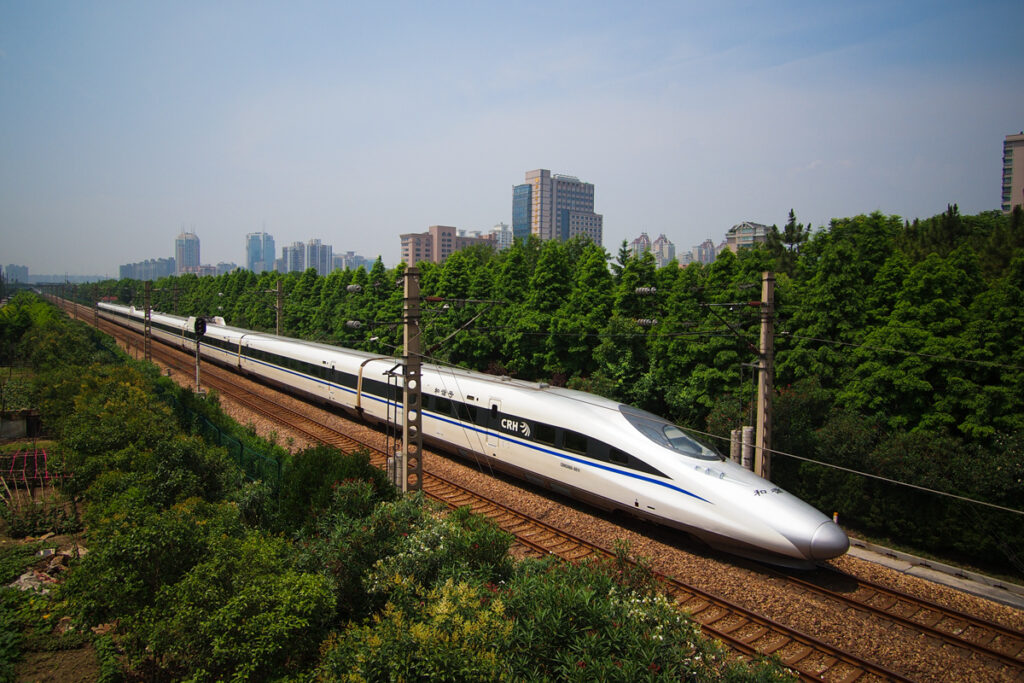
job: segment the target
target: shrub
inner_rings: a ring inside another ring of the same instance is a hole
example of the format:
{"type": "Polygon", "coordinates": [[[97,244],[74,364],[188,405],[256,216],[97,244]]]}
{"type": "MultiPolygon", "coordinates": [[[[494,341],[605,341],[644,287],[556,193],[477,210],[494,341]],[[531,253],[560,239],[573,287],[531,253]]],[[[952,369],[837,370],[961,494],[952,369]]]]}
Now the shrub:
{"type": "Polygon", "coordinates": [[[284,531],[311,530],[315,527],[320,516],[326,514],[332,504],[333,491],[338,484],[347,480],[358,480],[367,482],[372,486],[374,499],[378,501],[392,500],[397,493],[382,470],[370,464],[368,453],[364,451],[346,455],[329,446],[317,446],[296,454],[286,466],[283,472],[280,499],[280,522],[284,531]]]}
{"type": "Polygon", "coordinates": [[[442,516],[426,516],[411,531],[402,533],[388,555],[378,560],[368,574],[364,583],[369,593],[387,595],[394,577],[414,577],[417,582],[428,587],[446,580],[469,580],[483,582],[504,580],[511,571],[511,563],[507,555],[512,536],[500,530],[492,521],[474,513],[468,508],[461,508],[442,516]]]}
{"type": "Polygon", "coordinates": [[[377,505],[364,517],[346,515],[350,508],[346,500],[365,496],[370,485],[364,482],[345,482],[338,486],[333,493],[334,501],[320,517],[317,530],[303,535],[301,564],[304,569],[318,571],[329,577],[333,584],[338,614],[345,617],[358,619],[371,613],[373,605],[383,605],[383,599],[369,597],[363,587],[363,577],[379,558],[395,554],[403,536],[414,532],[437,507],[426,503],[421,495],[413,495],[377,505]]]}
{"type": "Polygon", "coordinates": [[[155,604],[134,622],[134,633],[170,674],[196,681],[264,679],[293,673],[312,661],[333,617],[333,599],[328,578],[296,569],[296,551],[289,542],[251,529],[239,538],[225,537],[215,539],[207,557],[189,569],[178,582],[166,584],[159,590],[155,604]]]}
{"type": "Polygon", "coordinates": [[[505,649],[512,679],[605,680],[625,681],[648,680],[789,680],[788,675],[772,664],[763,664],[752,670],[731,661],[720,644],[702,638],[698,627],[660,593],[626,589],[620,582],[624,575],[605,562],[562,563],[548,560],[520,562],[516,576],[505,586],[494,587],[496,598],[501,598],[514,625],[505,649]]]}
{"type": "Polygon", "coordinates": [[[465,680],[482,681],[505,679],[508,671],[502,646],[508,642],[513,623],[507,619],[501,600],[492,600],[490,592],[475,585],[450,580],[430,590],[411,584],[405,605],[416,605],[415,609],[406,610],[389,603],[381,614],[362,625],[352,625],[326,642],[319,672],[321,680],[358,681],[387,680],[465,680]]]}
{"type": "Polygon", "coordinates": [[[132,616],[152,604],[158,591],[165,585],[175,583],[190,569],[208,556],[211,544],[225,537],[239,536],[242,529],[236,506],[227,503],[213,504],[197,499],[191,499],[161,512],[145,502],[145,493],[133,487],[108,503],[103,508],[104,517],[96,520],[90,532],[90,551],[72,571],[62,589],[62,594],[71,600],[72,608],[87,621],[94,624],[132,616]]]}

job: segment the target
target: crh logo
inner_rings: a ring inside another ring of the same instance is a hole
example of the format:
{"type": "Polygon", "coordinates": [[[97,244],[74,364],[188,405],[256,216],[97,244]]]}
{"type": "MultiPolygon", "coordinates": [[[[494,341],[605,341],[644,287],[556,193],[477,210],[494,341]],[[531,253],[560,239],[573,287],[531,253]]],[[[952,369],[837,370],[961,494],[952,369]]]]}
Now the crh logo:
{"type": "Polygon", "coordinates": [[[529,425],[526,421],[517,420],[510,418],[502,418],[500,422],[500,428],[508,433],[520,434],[525,438],[530,438],[531,434],[531,429],[529,425]]]}

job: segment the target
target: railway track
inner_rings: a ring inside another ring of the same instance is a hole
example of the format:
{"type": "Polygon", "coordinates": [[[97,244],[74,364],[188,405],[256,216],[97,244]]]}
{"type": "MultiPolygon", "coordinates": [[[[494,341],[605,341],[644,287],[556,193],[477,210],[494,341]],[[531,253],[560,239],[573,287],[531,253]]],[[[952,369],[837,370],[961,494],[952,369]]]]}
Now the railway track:
{"type": "MultiPolygon", "coordinates": [[[[1011,679],[1024,679],[1024,634],[831,569],[821,571],[814,580],[759,568],[805,590],[907,628],[961,649],[970,656],[985,657],[1002,669],[1001,674],[1011,679]],[[857,581],[855,589],[850,589],[849,581],[857,581]],[[846,585],[831,589],[837,582],[846,585]]],[[[744,656],[773,655],[805,680],[907,680],[899,674],[680,582],[672,577],[658,575],[667,590],[708,633],[744,656]]],[[[598,556],[611,557],[612,552],[517,512],[436,475],[425,473],[422,481],[425,494],[452,507],[466,506],[493,519],[498,526],[512,534],[528,555],[553,555],[572,561],[598,556]]],[[[204,383],[252,410],[318,442],[330,444],[347,453],[360,448],[370,451],[374,463],[383,466],[385,455],[370,444],[341,433],[289,407],[238,387],[233,373],[204,362],[204,383]]],[[[154,343],[151,354],[187,376],[195,367],[185,354],[154,343]]],[[[122,339],[137,336],[123,328],[100,320],[100,327],[122,339]]]]}
{"type": "Polygon", "coordinates": [[[829,567],[820,569],[817,574],[807,578],[779,573],[788,582],[852,607],[912,629],[921,631],[930,637],[990,658],[1000,663],[1019,676],[1024,676],[1024,633],[1007,628],[1002,625],[947,608],[934,602],[900,592],[885,586],[843,573],[829,567]],[[848,584],[852,581],[857,582],[852,587],[848,584]]]}

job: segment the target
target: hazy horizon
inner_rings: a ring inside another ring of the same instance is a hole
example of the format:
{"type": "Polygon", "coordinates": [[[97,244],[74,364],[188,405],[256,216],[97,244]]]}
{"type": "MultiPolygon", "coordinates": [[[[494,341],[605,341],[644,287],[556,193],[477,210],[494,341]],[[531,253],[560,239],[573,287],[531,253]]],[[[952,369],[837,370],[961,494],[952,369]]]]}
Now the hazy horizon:
{"type": "Polygon", "coordinates": [[[174,238],[184,229],[200,236],[203,263],[244,262],[244,234],[266,230],[280,247],[313,238],[392,266],[399,261],[399,235],[439,224],[486,231],[498,222],[511,223],[512,186],[539,167],[595,184],[595,211],[604,215],[604,246],[613,254],[623,239],[664,233],[681,252],[709,238],[718,243],[730,226],[745,220],[782,226],[790,209],[816,228],[835,218],[878,211],[910,218],[933,216],[955,202],[965,214],[1000,208],[1002,139],[1024,128],[1023,48],[1012,32],[1020,4],[1008,2],[716,3],[532,3],[246,3],[0,2],[0,261],[44,274],[114,275],[121,264],[174,255],[174,238]]]}

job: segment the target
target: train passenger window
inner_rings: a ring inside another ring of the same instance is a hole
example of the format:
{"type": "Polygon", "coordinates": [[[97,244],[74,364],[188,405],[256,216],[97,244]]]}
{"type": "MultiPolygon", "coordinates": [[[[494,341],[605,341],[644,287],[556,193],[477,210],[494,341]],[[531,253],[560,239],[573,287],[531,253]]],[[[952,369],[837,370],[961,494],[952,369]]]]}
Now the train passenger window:
{"type": "Polygon", "coordinates": [[[565,430],[563,445],[566,450],[580,454],[587,454],[588,439],[586,436],[570,430],[565,430]]]}
{"type": "Polygon", "coordinates": [[[556,438],[556,431],[554,427],[550,425],[542,423],[537,423],[534,433],[536,441],[549,445],[554,445],[556,438]]]}
{"type": "Polygon", "coordinates": [[[489,419],[489,410],[484,406],[478,406],[476,410],[476,419],[475,423],[479,426],[487,428],[491,423],[489,419]]]}
{"type": "Polygon", "coordinates": [[[609,459],[616,464],[625,465],[629,464],[629,455],[618,449],[613,447],[609,449],[609,459]]]}
{"type": "Polygon", "coordinates": [[[436,397],[436,411],[443,415],[451,415],[452,409],[452,404],[450,399],[442,397],[436,397]]]}

